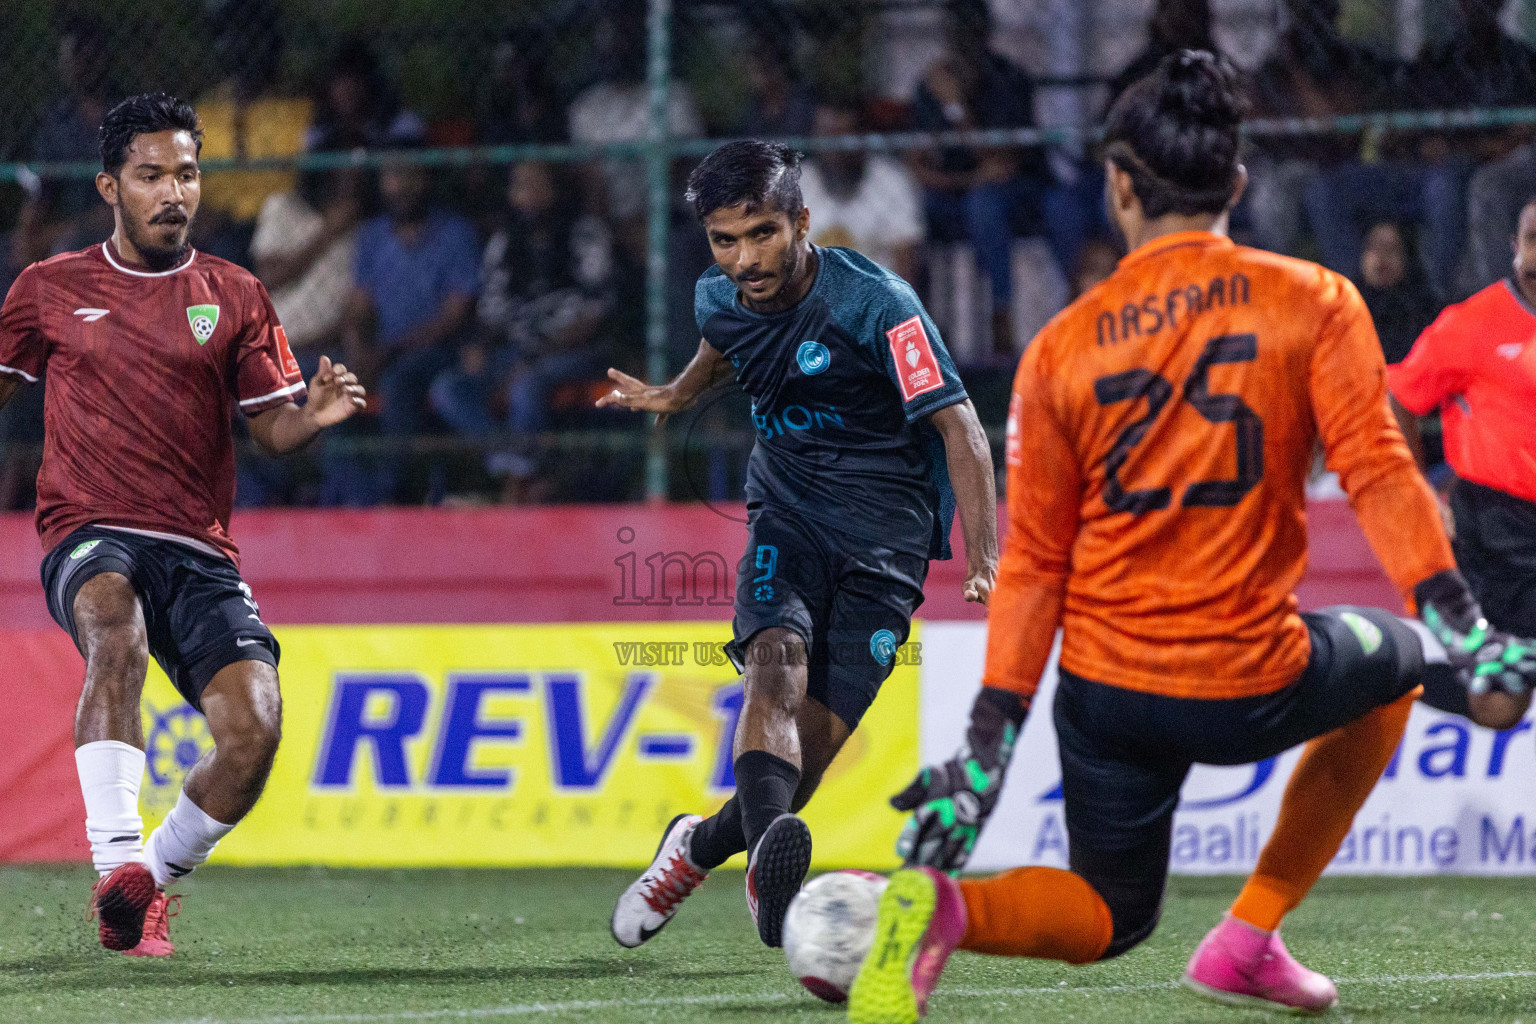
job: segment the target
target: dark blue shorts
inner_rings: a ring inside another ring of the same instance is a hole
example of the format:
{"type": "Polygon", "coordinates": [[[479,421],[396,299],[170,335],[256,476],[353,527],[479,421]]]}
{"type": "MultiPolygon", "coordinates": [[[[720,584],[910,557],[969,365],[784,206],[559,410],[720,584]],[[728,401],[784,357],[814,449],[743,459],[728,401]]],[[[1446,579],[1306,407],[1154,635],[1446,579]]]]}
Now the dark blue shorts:
{"type": "Polygon", "coordinates": [[[1106,957],[1123,953],[1150,935],[1158,920],[1169,860],[1173,819],[1181,788],[1193,764],[1238,765],[1261,761],[1341,727],[1405,696],[1419,684],[1423,667],[1422,647],[1416,634],[1394,616],[1379,609],[1340,607],[1302,615],[1311,636],[1310,662],[1295,682],[1273,693],[1247,698],[1201,700],[1144,693],[1099,683],[1062,671],[1053,709],[1062,769],[1070,867],[1093,885],[1111,909],[1115,932],[1106,957]]]}
{"type": "Polygon", "coordinates": [[[725,650],[740,671],[754,654],[749,643],[759,631],[780,626],[794,631],[805,641],[809,659],[807,695],[829,708],[852,729],[856,727],[896,663],[898,650],[907,640],[912,615],[923,600],[923,586],[928,568],[928,560],[842,535],[789,510],[759,508],[750,523],[748,547],[738,569],[732,641],[725,650]]]}
{"type": "Polygon", "coordinates": [[[150,652],[185,700],[200,711],[202,692],[217,673],[234,662],[253,660],[278,666],[280,646],[261,619],[250,590],[231,561],[175,542],[87,525],[71,534],[45,556],[40,570],[50,613],[83,652],[74,619],[74,601],[82,585],[101,573],[118,573],[130,580],[142,607],[150,652]]]}

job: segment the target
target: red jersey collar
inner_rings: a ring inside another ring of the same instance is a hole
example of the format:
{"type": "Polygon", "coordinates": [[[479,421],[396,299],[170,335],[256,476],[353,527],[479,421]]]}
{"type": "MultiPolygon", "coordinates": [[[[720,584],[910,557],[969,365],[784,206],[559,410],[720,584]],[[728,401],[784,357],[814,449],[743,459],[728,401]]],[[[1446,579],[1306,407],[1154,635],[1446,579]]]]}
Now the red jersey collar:
{"type": "Polygon", "coordinates": [[[1231,248],[1235,245],[1229,237],[1209,231],[1181,231],[1159,236],[1144,244],[1122,258],[1119,264],[1122,268],[1130,264],[1150,257],[1171,248],[1195,245],[1216,248],[1231,248]]]}
{"type": "Polygon", "coordinates": [[[194,261],[197,254],[196,250],[189,247],[187,256],[183,262],[167,270],[156,272],[146,271],[133,269],[120,261],[120,257],[114,253],[114,246],[110,238],[101,244],[101,249],[104,257],[109,264],[118,271],[134,276],[151,278],[166,277],[177,273],[189,267],[194,261]]]}

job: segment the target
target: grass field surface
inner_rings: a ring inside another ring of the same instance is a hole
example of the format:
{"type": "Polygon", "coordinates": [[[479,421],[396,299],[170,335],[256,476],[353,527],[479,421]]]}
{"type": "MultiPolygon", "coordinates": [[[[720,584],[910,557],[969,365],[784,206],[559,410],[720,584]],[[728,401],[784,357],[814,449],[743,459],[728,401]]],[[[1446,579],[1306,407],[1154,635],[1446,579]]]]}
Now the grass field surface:
{"type": "MultiPolygon", "coordinates": [[[[91,875],[87,867],[0,868],[0,1021],[57,1024],[240,1022],[244,1024],[352,1024],[512,1020],[536,1022],[837,1022],[844,1014],[801,991],[778,952],[759,945],[745,908],[740,872],[716,872],[666,931],[640,950],[621,950],[608,935],[608,912],[631,874],[599,870],[393,871],[202,869],[184,883],[185,909],[171,924],[178,951],[169,961],[136,960],[103,951],[84,915],[91,875]]],[[[1327,879],[1286,925],[1286,939],[1301,960],[1337,979],[1343,1002],[1328,1021],[1536,1024],[1536,880],[1532,879],[1327,879]]],[[[1272,1021],[1284,1018],[1207,1004],[1173,985],[1195,944],[1233,898],[1240,879],[1174,879],[1161,928],[1149,942],[1116,962],[1084,968],[959,954],[952,962],[927,1019],[935,1024],[1009,1021],[1137,1024],[1272,1021]]]]}

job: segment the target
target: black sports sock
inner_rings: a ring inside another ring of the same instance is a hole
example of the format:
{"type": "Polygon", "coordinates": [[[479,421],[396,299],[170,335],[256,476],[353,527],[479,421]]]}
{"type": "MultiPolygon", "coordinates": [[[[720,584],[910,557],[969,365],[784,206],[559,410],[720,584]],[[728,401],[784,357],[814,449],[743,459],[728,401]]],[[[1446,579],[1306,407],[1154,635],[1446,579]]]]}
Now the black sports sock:
{"type": "Polygon", "coordinates": [[[790,811],[791,803],[800,780],[800,770],[785,760],[762,750],[747,750],[735,760],[734,767],[737,785],[736,801],[740,804],[747,850],[752,849],[774,819],[790,811]]]}
{"type": "Polygon", "coordinates": [[[709,871],[722,864],[732,856],[745,851],[747,846],[743,829],[741,809],[737,799],[734,795],[718,812],[697,826],[689,842],[689,856],[693,863],[702,870],[709,871]]]}

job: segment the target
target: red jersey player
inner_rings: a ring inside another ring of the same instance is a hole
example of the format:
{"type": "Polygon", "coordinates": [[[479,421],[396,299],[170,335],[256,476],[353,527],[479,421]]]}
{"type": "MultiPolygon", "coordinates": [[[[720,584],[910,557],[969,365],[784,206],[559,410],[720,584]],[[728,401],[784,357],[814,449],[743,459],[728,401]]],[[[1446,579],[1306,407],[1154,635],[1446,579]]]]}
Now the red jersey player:
{"type": "Polygon", "coordinates": [[[38,481],[38,528],[46,550],[41,574],[52,616],[71,635],[87,663],[75,725],[76,757],[97,881],[92,902],[103,946],[132,955],[170,955],[164,885],[190,872],[256,803],[280,741],[279,650],[238,570],[238,551],[227,531],[235,487],[231,413],[238,405],[257,444],[271,454],[291,453],[362,408],[365,393],[352,373],[324,359],[307,390],[287,343],[265,290],[248,271],[188,248],[187,238],[200,201],[200,127],[192,106],[162,93],[128,98],[108,112],[99,134],[103,168],[95,183],[115,215],[115,233],[103,243],[32,265],[16,280],[0,311],[0,404],[47,372],[44,457],[38,481]],[[137,803],[145,762],[139,698],[152,654],[188,702],[205,714],[215,746],[187,775],[178,802],[145,844],[137,803]]]}

